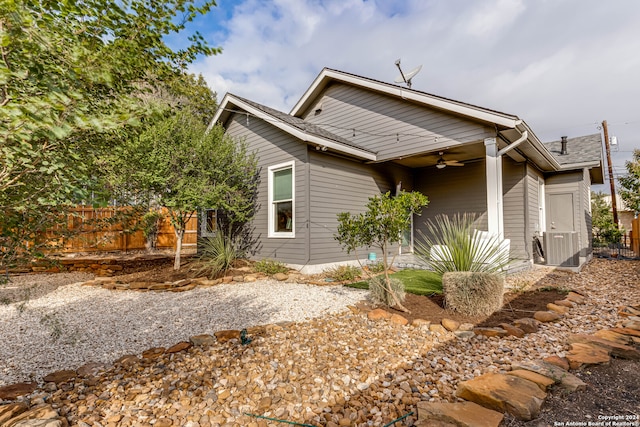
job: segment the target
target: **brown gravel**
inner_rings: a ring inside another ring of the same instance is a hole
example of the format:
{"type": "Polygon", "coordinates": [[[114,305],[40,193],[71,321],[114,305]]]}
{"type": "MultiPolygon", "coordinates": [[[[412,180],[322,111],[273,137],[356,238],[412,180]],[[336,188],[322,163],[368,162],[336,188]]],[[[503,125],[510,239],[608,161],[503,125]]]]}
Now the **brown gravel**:
{"type": "MultiPolygon", "coordinates": [[[[553,355],[563,356],[568,349],[566,340],[569,333],[592,333],[600,329],[614,326],[618,320],[617,306],[640,303],[640,262],[595,259],[579,274],[553,272],[534,282],[537,287],[551,286],[579,291],[588,297],[586,305],[578,306],[558,322],[542,325],[539,332],[523,337],[457,339],[451,332],[441,335],[418,328],[395,326],[387,322],[372,322],[361,314],[344,313],[304,322],[270,327],[246,346],[234,341],[207,347],[196,347],[184,352],[115,365],[96,376],[74,381],[30,395],[31,402],[50,401],[72,424],[116,426],[170,425],[179,426],[274,426],[282,424],[251,417],[248,413],[318,426],[323,425],[381,426],[412,411],[419,400],[455,401],[454,391],[459,382],[489,372],[507,372],[513,362],[538,359],[553,355]]],[[[413,425],[416,416],[410,416],[395,425],[413,425]]],[[[585,407],[582,412],[597,417],[593,408],[585,407]]]]}

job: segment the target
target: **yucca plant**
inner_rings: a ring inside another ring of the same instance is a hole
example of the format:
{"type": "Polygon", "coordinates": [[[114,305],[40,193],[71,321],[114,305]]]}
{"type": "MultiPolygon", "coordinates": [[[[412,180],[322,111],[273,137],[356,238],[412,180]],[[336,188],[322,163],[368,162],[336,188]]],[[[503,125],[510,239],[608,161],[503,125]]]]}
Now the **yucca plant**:
{"type": "Polygon", "coordinates": [[[451,218],[445,215],[439,215],[433,220],[426,221],[426,233],[419,231],[422,241],[416,242],[416,255],[433,270],[440,275],[449,272],[459,271],[497,273],[504,273],[510,262],[507,242],[499,236],[491,234],[474,229],[475,214],[464,213],[455,215],[451,218]]]}
{"type": "Polygon", "coordinates": [[[227,271],[232,268],[233,264],[241,255],[238,251],[235,242],[230,238],[219,232],[212,238],[201,239],[199,245],[201,249],[201,254],[198,261],[199,269],[197,273],[200,274],[205,273],[208,277],[213,277],[224,274],[227,271]]]}

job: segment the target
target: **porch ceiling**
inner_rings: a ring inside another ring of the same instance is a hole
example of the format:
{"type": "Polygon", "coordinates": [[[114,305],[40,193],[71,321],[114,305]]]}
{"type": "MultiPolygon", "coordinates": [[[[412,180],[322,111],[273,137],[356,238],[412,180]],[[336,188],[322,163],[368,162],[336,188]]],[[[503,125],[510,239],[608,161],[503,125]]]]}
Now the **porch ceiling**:
{"type": "MultiPolygon", "coordinates": [[[[395,163],[411,168],[434,167],[440,157],[440,151],[443,151],[443,158],[447,161],[458,161],[462,163],[473,160],[476,160],[485,157],[485,149],[483,141],[478,143],[468,144],[430,152],[423,153],[398,159],[393,159],[395,163]]],[[[446,166],[449,167],[457,167],[455,166],[446,166]]]]}

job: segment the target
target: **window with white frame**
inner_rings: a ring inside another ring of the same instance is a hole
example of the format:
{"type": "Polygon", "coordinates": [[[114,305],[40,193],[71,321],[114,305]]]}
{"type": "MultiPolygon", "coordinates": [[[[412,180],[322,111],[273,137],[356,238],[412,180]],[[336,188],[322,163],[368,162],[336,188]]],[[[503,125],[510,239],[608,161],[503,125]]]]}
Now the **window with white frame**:
{"type": "Polygon", "coordinates": [[[294,161],[272,166],[268,168],[269,204],[269,237],[280,237],[291,238],[295,237],[295,220],[294,216],[295,206],[295,195],[294,188],[295,184],[294,161]]]}

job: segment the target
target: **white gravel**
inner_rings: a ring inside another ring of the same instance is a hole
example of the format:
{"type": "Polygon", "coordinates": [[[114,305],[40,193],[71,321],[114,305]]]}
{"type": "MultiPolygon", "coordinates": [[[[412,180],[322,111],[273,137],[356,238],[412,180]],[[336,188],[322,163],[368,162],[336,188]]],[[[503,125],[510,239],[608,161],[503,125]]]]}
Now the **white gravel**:
{"type": "Polygon", "coordinates": [[[334,286],[316,286],[264,280],[252,283],[228,284],[178,293],[112,291],[76,283],[58,287],[45,295],[29,300],[24,304],[17,302],[0,306],[0,386],[22,381],[33,380],[40,381],[44,375],[62,369],[74,369],[88,362],[109,363],[126,354],[137,354],[152,347],[168,347],[197,334],[212,334],[217,331],[288,321],[300,321],[346,310],[346,306],[366,298],[368,291],[334,286]]]}

